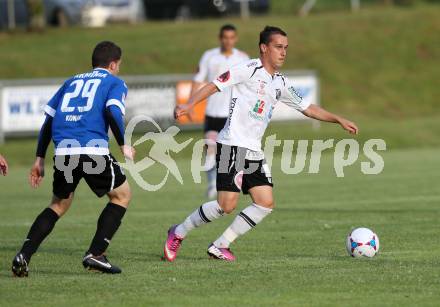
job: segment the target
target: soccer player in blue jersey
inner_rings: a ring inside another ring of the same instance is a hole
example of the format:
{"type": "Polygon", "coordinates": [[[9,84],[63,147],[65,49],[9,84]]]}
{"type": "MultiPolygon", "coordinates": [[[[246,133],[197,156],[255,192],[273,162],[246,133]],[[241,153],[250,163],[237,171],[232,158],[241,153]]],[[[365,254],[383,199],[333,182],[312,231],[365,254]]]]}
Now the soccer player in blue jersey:
{"type": "Polygon", "coordinates": [[[104,273],[121,273],[120,269],[108,261],[104,253],[120,225],[131,198],[130,187],[122,170],[108,150],[108,132],[109,126],[125,158],[134,159],[135,150],[124,143],[124,120],[125,108],[124,101],[127,94],[127,87],[123,81],[117,77],[121,61],[122,49],[112,42],[105,41],[98,44],[93,51],[92,60],[93,71],[76,75],[66,81],[51,99],[45,107],[46,118],[40,132],[36,154],[36,159],[29,176],[30,185],[35,188],[39,186],[44,176],[44,160],[47,148],[52,138],[55,148],[53,186],[53,195],[50,205],[40,213],[31,227],[22,248],[14,258],[12,264],[12,271],[15,276],[23,277],[28,275],[28,266],[31,258],[45,238],[49,235],[58,219],[67,212],[72,202],[75,190],[82,177],[99,198],[107,194],[109,201],[98,219],[96,233],[83,259],[83,266],[88,269],[100,271],[104,273]]]}

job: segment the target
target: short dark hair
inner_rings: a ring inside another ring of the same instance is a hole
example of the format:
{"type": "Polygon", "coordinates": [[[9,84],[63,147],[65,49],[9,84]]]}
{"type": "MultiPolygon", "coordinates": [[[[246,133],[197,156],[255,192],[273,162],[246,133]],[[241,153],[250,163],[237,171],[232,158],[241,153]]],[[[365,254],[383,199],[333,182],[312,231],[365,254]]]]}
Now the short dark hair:
{"type": "Polygon", "coordinates": [[[270,26],[266,26],[260,33],[259,46],[262,44],[268,45],[269,44],[271,40],[271,36],[278,34],[287,37],[287,33],[280,28],[278,27],[270,26]]]}
{"type": "Polygon", "coordinates": [[[235,26],[231,24],[227,24],[223,25],[220,29],[219,33],[219,37],[222,37],[224,32],[227,31],[232,31],[236,32],[237,30],[235,26]]]}
{"type": "Polygon", "coordinates": [[[122,49],[114,43],[110,41],[102,41],[95,46],[92,56],[92,68],[100,67],[107,68],[110,64],[112,62],[120,60],[122,55],[122,49]]]}

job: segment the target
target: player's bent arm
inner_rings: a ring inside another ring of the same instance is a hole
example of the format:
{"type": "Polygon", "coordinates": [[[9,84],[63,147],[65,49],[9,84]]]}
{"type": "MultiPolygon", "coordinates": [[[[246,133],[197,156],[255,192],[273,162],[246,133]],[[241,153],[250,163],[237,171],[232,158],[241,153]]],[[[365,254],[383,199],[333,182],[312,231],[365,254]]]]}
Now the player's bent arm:
{"type": "Polygon", "coordinates": [[[41,183],[43,179],[44,175],[44,158],[40,157],[37,157],[31,169],[29,176],[29,181],[30,185],[34,188],[37,188],[41,183]]]}
{"type": "Polygon", "coordinates": [[[119,146],[121,146],[125,145],[124,132],[125,129],[124,124],[124,118],[122,113],[119,107],[115,105],[111,105],[106,108],[106,117],[107,119],[112,132],[119,146]]]}
{"type": "Polygon", "coordinates": [[[190,97],[199,89],[206,80],[208,76],[208,60],[210,56],[210,52],[206,51],[202,56],[200,60],[198,65],[196,74],[194,75],[190,94],[190,97]]]}
{"type": "Polygon", "coordinates": [[[216,85],[212,82],[209,83],[198,90],[192,95],[188,101],[187,105],[192,108],[193,107],[210,96],[219,91],[219,90],[216,85]]]}
{"type": "Polygon", "coordinates": [[[190,93],[190,97],[194,95],[197,90],[198,90],[202,87],[203,83],[201,82],[196,81],[192,81],[191,89],[190,93]]]}
{"type": "Polygon", "coordinates": [[[213,94],[219,91],[219,90],[216,85],[212,82],[210,82],[192,95],[186,104],[184,104],[176,106],[175,113],[175,118],[177,118],[188,113],[190,109],[191,109],[197,104],[204,100],[213,94]]]}
{"type": "Polygon", "coordinates": [[[358,134],[358,127],[352,122],[340,116],[327,111],[324,109],[312,103],[308,108],[302,111],[305,116],[316,119],[322,121],[336,123],[341,124],[342,128],[353,134],[358,134]]]}
{"type": "Polygon", "coordinates": [[[40,130],[37,147],[36,153],[36,157],[40,157],[44,159],[45,158],[46,152],[52,138],[52,123],[53,119],[54,118],[47,114],[44,122],[40,130]]]}
{"type": "Polygon", "coordinates": [[[8,171],[8,165],[6,160],[1,154],[0,157],[0,174],[1,174],[5,176],[7,175],[8,171]]]}
{"type": "Polygon", "coordinates": [[[135,152],[134,148],[125,144],[125,135],[124,116],[121,110],[118,106],[114,105],[109,105],[106,109],[106,117],[109,123],[110,128],[117,142],[120,147],[122,153],[127,159],[133,160],[134,158],[135,152]]]}
{"type": "Polygon", "coordinates": [[[43,179],[44,175],[44,161],[47,149],[49,145],[52,138],[52,125],[53,117],[49,115],[46,115],[46,118],[40,130],[38,142],[36,153],[36,159],[31,169],[29,176],[29,183],[33,188],[37,188],[40,184],[43,179]]]}

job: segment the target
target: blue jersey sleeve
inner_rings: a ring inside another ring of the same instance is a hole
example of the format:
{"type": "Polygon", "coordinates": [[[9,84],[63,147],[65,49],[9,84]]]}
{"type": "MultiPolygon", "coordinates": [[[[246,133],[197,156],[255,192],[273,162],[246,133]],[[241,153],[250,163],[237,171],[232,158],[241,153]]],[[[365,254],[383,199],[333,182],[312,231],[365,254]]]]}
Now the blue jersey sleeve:
{"type": "Polygon", "coordinates": [[[50,115],[46,115],[46,118],[41,128],[39,135],[37,147],[36,156],[39,157],[44,158],[46,154],[47,149],[50,143],[52,136],[52,125],[53,119],[50,115]]]}
{"type": "Polygon", "coordinates": [[[66,83],[64,83],[58,90],[54,95],[49,101],[45,107],[44,110],[45,113],[51,117],[53,117],[55,116],[58,105],[60,104],[63,97],[64,96],[65,86],[66,83]]]}
{"type": "Polygon", "coordinates": [[[124,118],[122,113],[120,109],[116,105],[112,105],[106,108],[106,117],[115,138],[119,146],[121,146],[125,144],[124,135],[124,129],[125,131],[124,122],[124,118]]]}
{"type": "Polygon", "coordinates": [[[127,95],[128,90],[126,84],[121,80],[119,80],[113,84],[109,90],[109,92],[107,98],[106,107],[113,105],[117,106],[120,110],[123,115],[125,115],[125,99],[127,95]]]}

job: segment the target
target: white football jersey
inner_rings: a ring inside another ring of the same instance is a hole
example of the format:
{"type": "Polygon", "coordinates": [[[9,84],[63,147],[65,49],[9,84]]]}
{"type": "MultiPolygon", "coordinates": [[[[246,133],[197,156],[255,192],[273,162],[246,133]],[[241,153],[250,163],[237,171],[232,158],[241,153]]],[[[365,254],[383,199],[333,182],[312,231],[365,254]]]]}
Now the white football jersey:
{"type": "Polygon", "coordinates": [[[261,152],[261,140],[273,113],[273,110],[278,102],[282,102],[299,111],[304,111],[309,107],[310,103],[303,100],[301,96],[296,92],[291,81],[281,74],[277,72],[272,76],[264,68],[260,59],[252,59],[235,66],[228,71],[219,76],[213,83],[217,86],[220,92],[230,88],[231,92],[228,117],[225,126],[218,135],[217,142],[227,145],[243,147],[253,151],[261,152]]]}
{"type": "MultiPolygon", "coordinates": [[[[231,55],[227,56],[221,53],[221,48],[215,48],[209,50],[204,53],[200,61],[199,66],[198,73],[194,76],[193,81],[200,82],[211,81],[232,67],[242,62],[249,60],[249,58],[247,54],[234,48],[231,55]]],[[[228,110],[230,98],[230,90],[225,90],[225,91],[216,93],[208,98],[205,114],[212,117],[221,117],[226,118],[228,115],[228,110]]]]}

